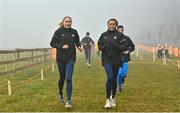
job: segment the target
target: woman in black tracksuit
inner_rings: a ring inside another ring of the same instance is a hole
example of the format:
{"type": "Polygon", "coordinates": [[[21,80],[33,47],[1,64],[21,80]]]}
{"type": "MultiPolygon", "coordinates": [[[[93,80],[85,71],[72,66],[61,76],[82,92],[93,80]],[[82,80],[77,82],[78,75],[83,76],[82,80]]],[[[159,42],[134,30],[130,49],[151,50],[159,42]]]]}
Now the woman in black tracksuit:
{"type": "Polygon", "coordinates": [[[56,60],[60,76],[60,79],[58,83],[59,89],[59,97],[60,101],[64,102],[63,93],[63,89],[65,78],[66,80],[66,93],[67,97],[66,108],[71,108],[71,104],[72,86],[72,78],[74,66],[74,64],[76,60],[76,47],[80,50],[78,51],[82,51],[79,39],[79,36],[76,30],[72,28],[71,29],[72,21],[71,17],[66,16],[61,23],[60,26],[55,32],[50,43],[51,46],[55,48],[56,48],[57,52],[56,56],[56,60]]]}
{"type": "Polygon", "coordinates": [[[106,32],[102,33],[98,41],[98,47],[102,52],[102,64],[106,72],[107,77],[106,88],[106,99],[107,97],[106,103],[104,107],[107,108],[113,107],[116,106],[115,97],[117,86],[117,77],[119,68],[122,66],[122,63],[118,61],[121,61],[121,56],[122,52],[129,48],[127,48],[125,45],[120,44],[122,39],[123,39],[123,34],[117,31],[116,28],[118,24],[117,20],[115,19],[110,19],[108,22],[108,29],[106,32]],[[111,95],[111,99],[110,97],[111,95]]]}

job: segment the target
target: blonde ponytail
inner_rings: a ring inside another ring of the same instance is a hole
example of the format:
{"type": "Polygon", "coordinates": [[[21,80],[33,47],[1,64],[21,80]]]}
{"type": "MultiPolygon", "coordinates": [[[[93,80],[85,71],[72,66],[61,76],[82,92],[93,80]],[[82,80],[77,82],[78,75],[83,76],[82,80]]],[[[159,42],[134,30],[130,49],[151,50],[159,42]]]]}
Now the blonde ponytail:
{"type": "Polygon", "coordinates": [[[58,27],[63,27],[63,21],[62,21],[58,24],[60,26],[58,27]]]}
{"type": "Polygon", "coordinates": [[[63,27],[63,23],[66,18],[70,18],[72,22],[72,20],[70,16],[65,16],[62,21],[58,24],[60,26],[58,27],[63,27]]]}

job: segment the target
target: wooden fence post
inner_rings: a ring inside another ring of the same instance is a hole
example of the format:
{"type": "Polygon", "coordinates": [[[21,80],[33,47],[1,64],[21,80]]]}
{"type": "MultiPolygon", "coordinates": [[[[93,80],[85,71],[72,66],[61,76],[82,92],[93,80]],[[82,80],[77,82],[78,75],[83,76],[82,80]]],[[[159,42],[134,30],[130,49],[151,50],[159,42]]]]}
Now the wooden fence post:
{"type": "Polygon", "coordinates": [[[44,79],[43,74],[43,69],[41,69],[41,80],[43,80],[44,79]]]}
{"type": "Polygon", "coordinates": [[[11,81],[8,81],[8,95],[12,95],[11,85],[11,81]]]}

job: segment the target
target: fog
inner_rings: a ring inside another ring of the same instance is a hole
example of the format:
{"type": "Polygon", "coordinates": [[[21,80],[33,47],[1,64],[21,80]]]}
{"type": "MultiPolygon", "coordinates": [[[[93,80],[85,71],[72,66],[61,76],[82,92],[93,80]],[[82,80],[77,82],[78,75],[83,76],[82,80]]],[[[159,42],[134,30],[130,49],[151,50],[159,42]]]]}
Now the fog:
{"type": "Polygon", "coordinates": [[[166,44],[164,43],[180,46],[180,0],[0,0],[0,49],[28,48],[39,48],[50,47],[49,44],[51,39],[54,32],[58,27],[59,20],[60,22],[64,16],[71,16],[73,20],[73,28],[77,29],[81,39],[82,39],[87,31],[90,32],[92,38],[97,41],[101,33],[107,30],[107,23],[108,19],[112,18],[116,18],[120,24],[124,25],[125,29],[125,34],[131,37],[132,40],[136,43],[152,44],[154,45],[159,43],[166,44]]]}

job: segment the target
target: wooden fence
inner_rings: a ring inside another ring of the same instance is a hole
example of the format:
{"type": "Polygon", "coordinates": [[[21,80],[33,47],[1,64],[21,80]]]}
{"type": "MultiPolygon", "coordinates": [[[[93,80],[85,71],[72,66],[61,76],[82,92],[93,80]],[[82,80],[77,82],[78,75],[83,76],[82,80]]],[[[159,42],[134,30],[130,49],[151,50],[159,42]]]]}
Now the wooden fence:
{"type": "Polygon", "coordinates": [[[12,73],[16,73],[16,71],[21,70],[28,67],[34,66],[40,64],[49,60],[51,60],[52,57],[51,50],[52,52],[51,48],[40,48],[38,49],[23,49],[7,50],[0,50],[0,75],[8,74],[12,73]]]}

